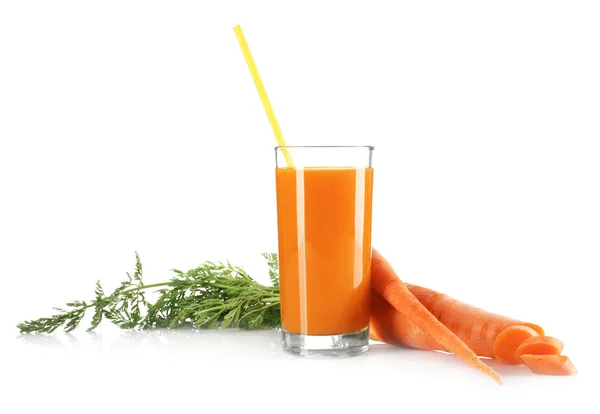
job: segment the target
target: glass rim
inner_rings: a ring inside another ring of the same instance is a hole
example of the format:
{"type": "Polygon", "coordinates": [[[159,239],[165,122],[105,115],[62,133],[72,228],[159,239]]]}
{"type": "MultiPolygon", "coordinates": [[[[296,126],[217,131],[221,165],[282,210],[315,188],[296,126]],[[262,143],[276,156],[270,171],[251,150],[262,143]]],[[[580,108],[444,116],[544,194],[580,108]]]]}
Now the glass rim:
{"type": "Polygon", "coordinates": [[[350,149],[354,148],[359,149],[361,148],[366,149],[373,151],[375,147],[368,145],[308,145],[304,146],[300,145],[286,145],[284,146],[274,146],[275,150],[284,149],[307,149],[311,148],[318,149],[330,149],[334,148],[345,149],[350,149]]]}

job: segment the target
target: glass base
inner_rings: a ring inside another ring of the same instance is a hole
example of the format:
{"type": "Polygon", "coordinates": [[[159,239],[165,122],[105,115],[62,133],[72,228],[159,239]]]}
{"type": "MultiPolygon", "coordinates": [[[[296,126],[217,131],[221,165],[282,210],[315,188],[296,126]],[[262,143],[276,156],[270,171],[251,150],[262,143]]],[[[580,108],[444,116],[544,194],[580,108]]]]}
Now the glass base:
{"type": "Polygon", "coordinates": [[[305,335],[297,334],[282,330],[282,344],[285,352],[293,355],[306,356],[348,357],[360,354],[368,350],[369,336],[369,327],[351,334],[328,335],[305,335]]]}

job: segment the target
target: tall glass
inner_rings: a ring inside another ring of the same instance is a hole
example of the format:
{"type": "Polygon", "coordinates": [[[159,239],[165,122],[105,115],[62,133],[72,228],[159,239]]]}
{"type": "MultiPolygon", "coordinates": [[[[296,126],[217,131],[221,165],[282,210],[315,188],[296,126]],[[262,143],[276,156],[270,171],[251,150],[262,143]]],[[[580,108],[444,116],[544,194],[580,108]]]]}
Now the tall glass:
{"type": "Polygon", "coordinates": [[[309,147],[287,146],[276,148],[276,181],[281,304],[282,338],[284,350],[289,353],[299,355],[351,356],[368,350],[370,304],[371,230],[373,181],[372,156],[373,147],[367,146],[309,147]],[[293,168],[285,162],[291,158],[293,168]]]}

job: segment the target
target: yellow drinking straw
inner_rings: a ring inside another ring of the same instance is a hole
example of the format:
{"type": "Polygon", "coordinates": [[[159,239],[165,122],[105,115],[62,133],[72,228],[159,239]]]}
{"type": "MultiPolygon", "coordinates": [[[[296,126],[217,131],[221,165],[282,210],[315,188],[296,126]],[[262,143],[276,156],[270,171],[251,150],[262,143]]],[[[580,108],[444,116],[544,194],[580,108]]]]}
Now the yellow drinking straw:
{"type": "MultiPolygon", "coordinates": [[[[240,25],[235,25],[234,30],[243,53],[252,77],[272,128],[279,146],[286,146],[285,141],[267,94],[250,51],[241,27],[240,25]]],[[[289,168],[294,166],[290,155],[286,148],[282,148],[282,152],[289,168]]]]}

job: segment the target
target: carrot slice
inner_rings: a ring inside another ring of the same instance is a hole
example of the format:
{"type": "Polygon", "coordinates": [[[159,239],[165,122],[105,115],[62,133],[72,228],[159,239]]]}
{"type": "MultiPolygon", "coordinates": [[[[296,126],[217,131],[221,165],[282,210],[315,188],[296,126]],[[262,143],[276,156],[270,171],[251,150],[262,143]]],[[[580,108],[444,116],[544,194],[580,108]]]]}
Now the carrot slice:
{"type": "Polygon", "coordinates": [[[434,338],[447,351],[452,353],[473,367],[485,373],[501,384],[501,380],[498,374],[482,362],[468,346],[448,328],[444,325],[415,297],[401,280],[388,262],[377,250],[372,248],[371,287],[384,299],[407,318],[412,323],[434,338]]]}
{"type": "Polygon", "coordinates": [[[556,338],[548,336],[538,336],[536,337],[532,337],[522,342],[517,349],[515,353],[515,358],[519,361],[521,360],[521,356],[526,354],[541,355],[560,355],[563,349],[564,345],[562,341],[556,338]]]}
{"type": "Polygon", "coordinates": [[[537,374],[548,375],[572,375],[577,374],[577,370],[568,357],[564,355],[538,355],[526,354],[521,356],[523,362],[531,371],[537,374]]]}
{"type": "Polygon", "coordinates": [[[532,337],[538,336],[537,332],[531,328],[523,325],[514,325],[505,329],[499,334],[494,343],[494,352],[496,360],[503,363],[513,365],[521,363],[521,361],[516,358],[516,350],[524,341],[532,337]]]}
{"type": "Polygon", "coordinates": [[[541,336],[545,335],[545,331],[544,330],[541,326],[528,322],[522,322],[524,323],[520,323],[523,325],[533,329],[534,330],[541,336]]]}

